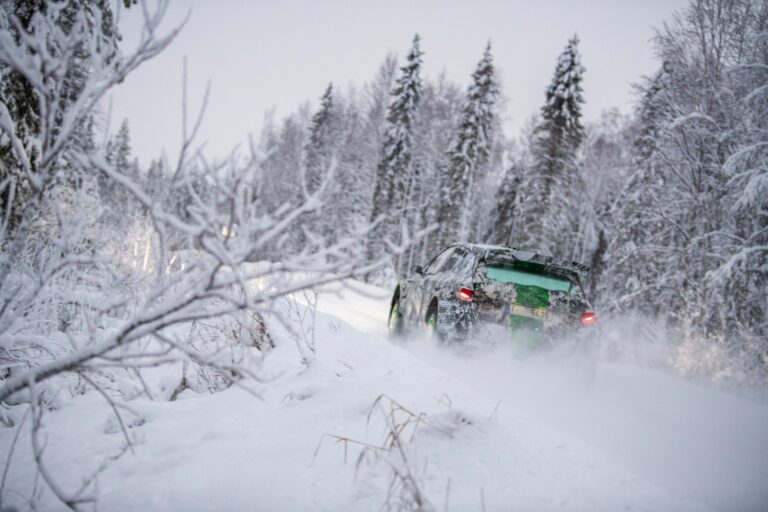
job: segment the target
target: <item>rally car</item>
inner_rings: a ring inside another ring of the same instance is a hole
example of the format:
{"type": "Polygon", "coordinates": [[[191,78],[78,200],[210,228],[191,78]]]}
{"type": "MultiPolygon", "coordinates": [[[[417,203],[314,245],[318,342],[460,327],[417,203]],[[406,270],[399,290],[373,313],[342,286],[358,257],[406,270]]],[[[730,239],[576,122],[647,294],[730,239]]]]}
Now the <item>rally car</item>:
{"type": "Polygon", "coordinates": [[[388,325],[391,336],[396,337],[421,329],[442,340],[457,340],[467,338],[488,326],[501,327],[518,338],[535,345],[563,334],[581,332],[595,323],[596,317],[580,283],[580,276],[590,271],[587,266],[572,261],[561,261],[538,253],[506,247],[462,243],[451,246],[439,254],[425,267],[413,265],[410,276],[397,285],[392,296],[388,325]]]}

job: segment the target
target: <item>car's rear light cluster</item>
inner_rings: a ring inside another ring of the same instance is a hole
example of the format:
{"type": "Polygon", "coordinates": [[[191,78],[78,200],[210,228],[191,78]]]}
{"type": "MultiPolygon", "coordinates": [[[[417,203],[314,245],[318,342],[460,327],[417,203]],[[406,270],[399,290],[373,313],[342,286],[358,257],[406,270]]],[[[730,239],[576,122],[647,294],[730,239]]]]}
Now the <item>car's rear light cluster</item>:
{"type": "Polygon", "coordinates": [[[593,312],[587,312],[582,315],[581,321],[582,325],[591,325],[595,323],[596,319],[595,313],[593,312]]]}
{"type": "Polygon", "coordinates": [[[458,293],[459,298],[462,300],[466,301],[470,301],[472,300],[474,295],[474,291],[470,289],[466,288],[461,288],[458,293]]]}

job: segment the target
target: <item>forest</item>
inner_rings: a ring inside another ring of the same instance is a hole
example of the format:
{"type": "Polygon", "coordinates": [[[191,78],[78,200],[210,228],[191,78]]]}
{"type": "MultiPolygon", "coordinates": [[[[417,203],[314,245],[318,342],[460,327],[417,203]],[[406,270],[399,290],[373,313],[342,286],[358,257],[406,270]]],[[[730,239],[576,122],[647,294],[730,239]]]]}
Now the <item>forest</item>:
{"type": "MultiPolygon", "coordinates": [[[[762,2],[694,2],[657,31],[653,44],[659,65],[655,75],[636,78],[637,104],[631,116],[609,109],[597,121],[584,122],[581,109],[590,94],[581,87],[584,70],[577,35],[565,42],[539,109],[533,111],[520,135],[502,132],[505,100],[500,94],[495,65],[504,56],[494,56],[490,43],[483,49],[466,91],[443,76],[422,77],[423,43],[417,34],[401,63],[393,54],[386,57],[371,82],[342,89],[330,83],[315,108],[308,102],[283,120],[267,117],[254,149],[261,159],[255,185],[261,207],[272,212],[287,204],[298,204],[321,188],[323,204],[301,219],[284,238],[257,255],[274,261],[303,250],[308,239],[319,246],[357,237],[369,227],[361,256],[369,260],[386,253],[387,266],[366,276],[369,281],[390,284],[416,264],[424,264],[450,243],[465,241],[521,247],[592,266],[586,286],[600,310],[610,314],[640,313],[672,327],[680,334],[680,368],[697,375],[765,380],[768,363],[768,320],[766,271],[768,262],[768,199],[764,116],[766,105],[766,4],[762,2]]],[[[159,159],[150,166],[146,179],[168,175],[168,164],[159,159]]],[[[127,130],[117,143],[127,148],[127,130]]],[[[206,179],[196,182],[204,191],[206,179]]]]}

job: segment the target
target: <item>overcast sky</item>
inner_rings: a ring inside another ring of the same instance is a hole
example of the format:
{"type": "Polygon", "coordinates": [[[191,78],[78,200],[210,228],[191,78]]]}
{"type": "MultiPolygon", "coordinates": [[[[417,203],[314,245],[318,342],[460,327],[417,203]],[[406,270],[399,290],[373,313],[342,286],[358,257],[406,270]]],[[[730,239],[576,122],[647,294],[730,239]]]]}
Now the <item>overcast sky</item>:
{"type": "MultiPolygon", "coordinates": [[[[421,34],[425,76],[434,77],[444,70],[449,78],[465,86],[488,40],[492,41],[493,53],[508,104],[505,114],[507,135],[513,135],[541,105],[559,53],[575,32],[581,39],[582,64],[587,68],[584,83],[586,120],[596,119],[602,110],[615,106],[628,113],[634,101],[631,84],[657,68],[650,41],[654,30],[687,2],[680,0],[528,0],[442,1],[396,0],[379,1],[307,0],[256,1],[236,0],[172,0],[164,25],[168,30],[190,14],[186,27],[168,49],[131,75],[113,94],[111,128],[114,132],[123,118],[129,118],[134,150],[143,165],[163,151],[173,156],[180,146],[182,62],[187,55],[191,105],[198,105],[208,79],[212,80],[210,100],[198,142],[205,142],[209,156],[222,156],[251,133],[258,134],[265,112],[273,108],[280,119],[309,99],[314,107],[329,81],[343,87],[371,80],[388,51],[405,56],[415,32],[421,34]]],[[[140,10],[136,6],[122,12],[120,24],[126,53],[134,46],[141,21],[140,10]]]]}

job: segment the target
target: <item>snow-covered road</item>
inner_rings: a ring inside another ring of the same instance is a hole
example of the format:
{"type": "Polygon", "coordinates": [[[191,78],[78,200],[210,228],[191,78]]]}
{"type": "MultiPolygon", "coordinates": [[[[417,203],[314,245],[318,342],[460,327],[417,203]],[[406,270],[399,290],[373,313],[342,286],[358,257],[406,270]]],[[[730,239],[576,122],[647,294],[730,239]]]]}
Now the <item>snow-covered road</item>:
{"type": "Polygon", "coordinates": [[[672,495],[691,499],[715,510],[768,511],[768,407],[662,371],[616,362],[598,361],[596,377],[592,387],[571,386],[573,370],[566,361],[541,359],[522,361],[499,358],[497,353],[469,359],[414,346],[413,351],[434,365],[456,376],[477,392],[498,396],[502,403],[500,418],[507,410],[522,410],[551,427],[578,438],[615,462],[621,464],[672,495]]]}
{"type": "MultiPolygon", "coordinates": [[[[575,437],[674,496],[686,498],[715,510],[750,511],[768,510],[768,406],[700,383],[695,383],[660,369],[650,369],[616,361],[598,360],[595,381],[585,387],[572,360],[545,356],[523,360],[502,349],[468,355],[436,347],[425,340],[410,340],[401,345],[426,364],[441,370],[464,383],[474,394],[497,400],[499,421],[523,411],[552,428],[575,437]]],[[[386,335],[384,312],[387,308],[387,297],[377,303],[370,301],[366,311],[378,321],[358,327],[381,336],[386,335]]],[[[629,332],[625,343],[639,343],[629,332]]],[[[335,303],[328,311],[338,313],[341,304],[335,303]]],[[[359,310],[360,298],[352,300],[359,310]]]]}
{"type": "MultiPolygon", "coordinates": [[[[410,472],[434,510],[549,510],[758,511],[768,509],[768,407],[659,371],[616,362],[599,362],[594,383],[586,386],[581,372],[566,359],[535,357],[519,360],[502,348],[469,355],[442,349],[420,339],[393,344],[385,340],[386,292],[356,284],[364,293],[347,289],[339,295],[321,293],[317,321],[318,359],[312,368],[302,372],[293,343],[284,338],[265,364],[276,377],[261,387],[263,401],[235,388],[213,395],[184,394],[175,402],[154,402],[139,398],[129,402],[147,421],[131,430],[138,442],[135,450],[111,465],[100,478],[102,510],[283,510],[380,510],[388,500],[393,509],[412,494],[398,489],[388,492],[394,469],[410,472]],[[403,450],[384,453],[371,448],[359,459],[363,443],[380,446],[386,439],[384,416],[391,399],[426,419],[413,434],[409,428],[403,438],[403,450]],[[373,403],[381,394],[385,396],[369,416],[373,403]]],[[[75,487],[84,473],[120,444],[120,434],[109,428],[108,411],[91,392],[48,415],[46,461],[67,487],[75,487]]],[[[29,497],[35,476],[27,440],[22,436],[8,481],[4,503],[24,504],[8,488],[29,497]]],[[[0,430],[0,452],[7,453],[14,434],[11,429],[0,430]]],[[[41,509],[56,508],[49,499],[43,498],[41,509]]]]}

